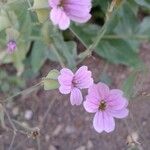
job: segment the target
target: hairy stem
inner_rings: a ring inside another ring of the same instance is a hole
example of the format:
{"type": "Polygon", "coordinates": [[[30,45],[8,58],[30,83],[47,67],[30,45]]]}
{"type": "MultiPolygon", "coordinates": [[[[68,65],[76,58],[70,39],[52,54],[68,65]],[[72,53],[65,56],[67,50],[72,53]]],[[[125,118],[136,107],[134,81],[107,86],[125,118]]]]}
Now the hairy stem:
{"type": "Polygon", "coordinates": [[[7,98],[3,101],[1,102],[7,102],[14,99],[16,97],[20,95],[30,94],[31,93],[37,89],[37,87],[38,89],[40,85],[41,87],[42,82],[38,83],[37,84],[26,89],[17,93],[16,94],[11,96],[7,98]]]}

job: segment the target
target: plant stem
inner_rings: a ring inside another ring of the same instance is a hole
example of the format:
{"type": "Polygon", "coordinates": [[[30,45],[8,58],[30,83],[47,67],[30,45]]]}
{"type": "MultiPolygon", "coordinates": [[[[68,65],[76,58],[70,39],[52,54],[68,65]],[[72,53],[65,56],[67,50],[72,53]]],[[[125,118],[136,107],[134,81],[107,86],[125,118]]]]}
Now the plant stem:
{"type": "Polygon", "coordinates": [[[54,45],[51,45],[51,51],[52,49],[55,54],[62,68],[66,67],[65,66],[65,64],[64,64],[62,59],[54,45]]]}
{"type": "Polygon", "coordinates": [[[80,38],[81,37],[77,35],[75,31],[71,28],[71,25],[69,28],[70,30],[77,38],[85,47],[86,48],[88,48],[87,44],[80,38]]]}
{"type": "Polygon", "coordinates": [[[20,95],[32,93],[33,91],[37,89],[37,87],[41,86],[42,82],[38,83],[37,84],[26,89],[17,93],[16,94],[9,97],[4,100],[3,102],[7,102],[11,100],[20,95]]]}
{"type": "Polygon", "coordinates": [[[142,40],[146,40],[150,38],[150,36],[146,35],[132,35],[134,36],[130,35],[105,35],[101,38],[104,39],[135,39],[142,40]]]}
{"type": "Polygon", "coordinates": [[[30,0],[26,0],[29,6],[30,9],[32,6],[30,2],[30,0]]]}
{"type": "Polygon", "coordinates": [[[83,61],[87,56],[90,56],[92,52],[96,47],[106,32],[107,30],[107,22],[105,22],[105,23],[100,31],[97,36],[95,42],[94,40],[93,44],[92,44],[87,48],[89,49],[87,49],[83,52],[78,55],[78,58],[82,60],[79,61],[83,61]]]}
{"type": "MultiPolygon", "coordinates": [[[[110,5],[110,8],[109,6],[106,14],[105,21],[105,22],[103,26],[97,35],[97,36],[94,42],[83,52],[78,55],[79,61],[78,63],[82,62],[87,56],[90,56],[99,43],[103,37],[107,30],[107,27],[109,24],[113,15],[114,9],[115,7],[119,7],[118,6],[118,0],[113,0],[110,5]]],[[[77,34],[73,32],[77,38],[81,41],[81,43],[85,45],[85,44],[77,34]]],[[[120,5],[121,5],[121,1],[119,4],[120,5]]]]}

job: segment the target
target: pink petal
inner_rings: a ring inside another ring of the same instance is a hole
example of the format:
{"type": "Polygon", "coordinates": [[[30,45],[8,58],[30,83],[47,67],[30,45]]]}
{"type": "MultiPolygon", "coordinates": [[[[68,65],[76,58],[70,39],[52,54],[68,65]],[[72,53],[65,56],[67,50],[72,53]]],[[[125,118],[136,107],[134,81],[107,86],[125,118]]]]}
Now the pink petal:
{"type": "Polygon", "coordinates": [[[53,8],[50,13],[50,19],[54,25],[58,25],[61,15],[62,12],[60,8],[53,8]]]}
{"type": "Polygon", "coordinates": [[[92,99],[84,101],[83,105],[86,111],[90,113],[93,113],[98,111],[98,106],[99,108],[98,102],[93,100],[94,99],[92,99]]]}
{"type": "Polygon", "coordinates": [[[109,113],[110,115],[116,118],[121,118],[119,119],[127,117],[129,113],[129,110],[125,108],[124,109],[118,110],[111,110],[109,113]]]}
{"type": "Polygon", "coordinates": [[[77,88],[73,88],[71,92],[70,99],[71,104],[74,105],[80,105],[81,104],[83,99],[81,91],[77,88]]]}
{"type": "Polygon", "coordinates": [[[93,120],[93,126],[96,131],[100,133],[104,130],[103,122],[103,118],[102,111],[101,113],[100,111],[96,113],[93,120]]]}
{"type": "Polygon", "coordinates": [[[91,15],[89,14],[83,17],[71,15],[69,16],[71,20],[79,23],[86,23],[89,19],[90,21],[91,15]]]}
{"type": "Polygon", "coordinates": [[[85,72],[87,72],[88,68],[87,66],[83,66],[81,67],[76,71],[75,75],[78,79],[79,78],[83,79],[85,75],[85,72]]]}
{"type": "Polygon", "coordinates": [[[91,9],[92,3],[91,5],[91,0],[79,0],[81,1],[75,0],[66,0],[64,4],[64,9],[67,14],[71,20],[81,23],[87,22],[91,17],[91,15],[89,13],[91,9]]]}
{"type": "Polygon", "coordinates": [[[50,19],[51,19],[53,24],[56,25],[58,25],[60,29],[64,30],[68,28],[70,24],[70,20],[63,10],[62,9],[58,7],[59,8],[55,7],[53,8],[52,9],[50,13],[50,19]]]}
{"type": "Polygon", "coordinates": [[[63,74],[67,75],[68,76],[74,76],[73,72],[69,69],[68,68],[65,68],[61,69],[60,73],[63,74]]]}
{"type": "Polygon", "coordinates": [[[88,92],[88,94],[87,98],[90,99],[98,99],[96,100],[100,101],[100,99],[97,86],[98,85],[94,84],[93,85],[89,87],[88,92]]]}
{"type": "Polygon", "coordinates": [[[68,76],[67,78],[65,75],[59,75],[58,80],[60,85],[71,86],[72,86],[72,81],[73,77],[68,76]]]}
{"type": "Polygon", "coordinates": [[[64,11],[62,11],[60,19],[59,24],[58,24],[60,29],[62,30],[66,30],[70,25],[70,19],[69,18],[64,11]]]}
{"type": "Polygon", "coordinates": [[[100,83],[97,84],[98,92],[101,100],[107,100],[107,99],[109,95],[109,87],[105,84],[100,82],[100,83]]]}
{"type": "Polygon", "coordinates": [[[123,91],[118,89],[113,89],[111,90],[110,91],[110,96],[113,97],[123,96],[123,91]]]}
{"type": "Polygon", "coordinates": [[[71,91],[71,86],[69,86],[61,85],[59,88],[60,93],[65,94],[69,94],[71,91]]]}
{"type": "Polygon", "coordinates": [[[79,68],[76,72],[74,78],[74,82],[75,82],[77,87],[81,89],[88,88],[93,84],[93,80],[92,76],[91,78],[92,74],[90,70],[89,72],[87,66],[83,66],[79,68]]]}
{"type": "Polygon", "coordinates": [[[102,131],[106,131],[107,133],[112,132],[115,128],[115,123],[114,118],[110,116],[110,115],[105,112],[100,112],[100,111],[96,113],[94,117],[93,124],[94,127],[97,132],[101,133],[102,131]]]}
{"type": "Polygon", "coordinates": [[[49,6],[53,8],[53,7],[57,7],[60,3],[60,0],[48,0],[49,6]]]}
{"type": "Polygon", "coordinates": [[[128,103],[127,99],[125,99],[125,98],[120,96],[120,97],[117,98],[116,96],[116,98],[114,97],[111,98],[111,102],[110,100],[107,102],[109,110],[110,109],[115,110],[119,110],[124,108],[127,107],[128,103]]]}
{"type": "Polygon", "coordinates": [[[66,68],[64,68],[60,71],[60,75],[58,77],[59,84],[62,85],[68,86],[72,86],[72,80],[74,75],[73,75],[72,71],[66,68]]]}

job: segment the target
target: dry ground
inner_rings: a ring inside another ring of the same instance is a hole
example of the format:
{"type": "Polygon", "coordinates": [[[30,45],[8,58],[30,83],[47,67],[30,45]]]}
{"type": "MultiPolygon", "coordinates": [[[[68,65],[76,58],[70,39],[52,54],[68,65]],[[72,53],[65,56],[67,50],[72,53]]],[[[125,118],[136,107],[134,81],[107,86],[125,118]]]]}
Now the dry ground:
{"type": "MultiPolygon", "coordinates": [[[[138,97],[130,102],[130,116],[125,120],[116,120],[116,127],[115,131],[109,134],[104,133],[100,134],[96,133],[92,126],[92,122],[93,114],[89,114],[85,112],[82,106],[76,107],[77,106],[72,107],[69,101],[69,96],[63,96],[57,91],[47,91],[47,92],[41,89],[35,92],[28,96],[22,97],[17,99],[12,103],[10,103],[7,107],[12,118],[32,127],[37,127],[41,121],[51,101],[55,101],[54,102],[45,120],[44,121],[40,131],[40,135],[38,137],[39,140],[29,137],[25,134],[17,133],[13,146],[12,150],[80,150],[127,150],[129,147],[129,145],[134,145],[134,142],[140,145],[139,148],[144,150],[148,150],[150,145],[149,140],[150,142],[150,101],[148,97],[144,97],[140,98],[138,97]],[[27,109],[34,113],[27,120],[24,115],[27,109]],[[133,135],[133,139],[129,138],[133,135]]],[[[130,71],[129,69],[123,66],[106,63],[106,61],[96,56],[88,58],[82,63],[88,66],[90,70],[92,70],[95,81],[99,81],[101,72],[105,70],[110,77],[112,81],[111,87],[120,87],[124,79],[126,79],[130,71]]],[[[0,150],[8,150],[13,136],[13,132],[0,129],[0,150]]],[[[150,44],[143,44],[141,49],[141,57],[144,61],[150,70],[150,44]]],[[[50,70],[55,68],[60,69],[59,65],[51,62],[47,62],[41,71],[39,78],[46,75],[50,70]]],[[[141,89],[147,92],[150,92],[150,76],[146,76],[148,77],[144,77],[144,83],[141,89]]],[[[28,80],[28,85],[34,85],[38,79],[34,79],[29,81],[28,80]]],[[[9,126],[11,124],[6,124],[9,126]]]]}

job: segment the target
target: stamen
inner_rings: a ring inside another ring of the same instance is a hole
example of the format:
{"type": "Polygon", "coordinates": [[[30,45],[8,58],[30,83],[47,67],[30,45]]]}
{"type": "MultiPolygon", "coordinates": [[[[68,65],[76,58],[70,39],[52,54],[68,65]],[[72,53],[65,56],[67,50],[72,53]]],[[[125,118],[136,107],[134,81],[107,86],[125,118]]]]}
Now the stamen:
{"type": "Polygon", "coordinates": [[[106,108],[106,102],[103,100],[102,99],[99,106],[99,110],[104,111],[106,108]]]}
{"type": "Polygon", "coordinates": [[[63,0],[61,0],[58,6],[61,7],[63,7],[63,0]]]}

